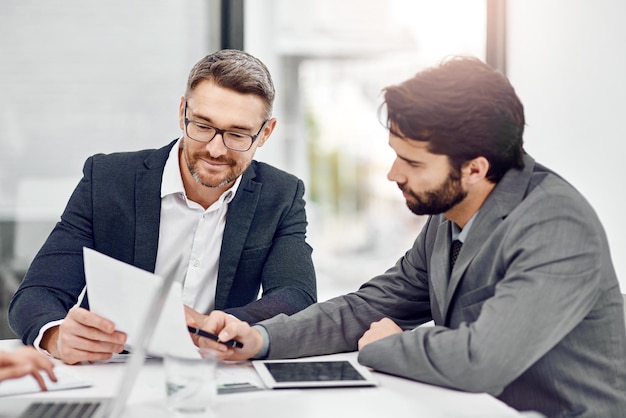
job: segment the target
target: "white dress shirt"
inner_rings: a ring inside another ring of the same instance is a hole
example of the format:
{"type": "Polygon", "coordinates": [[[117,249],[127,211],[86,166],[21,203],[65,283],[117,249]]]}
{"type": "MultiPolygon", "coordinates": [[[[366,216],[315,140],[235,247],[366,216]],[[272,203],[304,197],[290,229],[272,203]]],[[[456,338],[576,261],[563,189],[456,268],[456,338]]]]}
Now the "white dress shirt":
{"type": "Polygon", "coordinates": [[[241,176],[238,177],[233,186],[222,194],[218,200],[205,210],[200,204],[187,199],[180,172],[179,151],[182,146],[181,140],[172,148],[164,169],[161,190],[161,212],[159,238],[155,273],[164,277],[172,273],[176,275],[176,280],[183,283],[183,303],[201,312],[206,313],[214,309],[218,269],[222,240],[226,219],[228,204],[233,199],[241,181],[241,176]]]}

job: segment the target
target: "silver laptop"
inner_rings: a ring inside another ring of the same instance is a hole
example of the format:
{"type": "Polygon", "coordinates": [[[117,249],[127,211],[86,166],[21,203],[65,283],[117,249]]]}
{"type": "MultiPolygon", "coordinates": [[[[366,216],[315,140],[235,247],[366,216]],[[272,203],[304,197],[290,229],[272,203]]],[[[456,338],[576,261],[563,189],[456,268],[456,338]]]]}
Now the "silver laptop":
{"type": "Polygon", "coordinates": [[[142,321],[144,325],[139,332],[136,344],[126,363],[116,396],[112,398],[55,398],[51,397],[27,398],[23,397],[17,398],[2,398],[0,412],[0,418],[117,418],[121,416],[125,407],[129,395],[145,359],[148,346],[159,319],[159,314],[162,310],[171,286],[175,278],[175,274],[168,274],[156,293],[148,311],[142,321]]]}

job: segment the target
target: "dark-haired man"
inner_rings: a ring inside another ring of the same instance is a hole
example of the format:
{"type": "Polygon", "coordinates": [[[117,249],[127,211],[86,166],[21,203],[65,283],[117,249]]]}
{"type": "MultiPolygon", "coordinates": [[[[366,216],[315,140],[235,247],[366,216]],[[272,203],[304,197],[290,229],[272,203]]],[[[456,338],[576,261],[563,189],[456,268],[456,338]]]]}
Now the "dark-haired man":
{"type": "Polygon", "coordinates": [[[292,314],[316,301],[316,286],[310,248],[305,239],[307,225],[303,182],[296,177],[253,159],[256,149],[264,145],[277,125],[272,113],[275,91],[269,71],[260,60],[242,51],[222,50],[203,58],[191,69],[185,93],[179,103],[179,124],[183,136],[160,149],[91,156],[83,168],[84,176],[71,197],[61,219],[35,258],[11,303],[9,313],[11,326],[24,343],[37,346],[68,363],[106,359],[123,350],[127,335],[115,330],[115,324],[89,311],[86,299],[80,308],[72,309],[85,285],[82,248],[88,247],[117,259],[163,276],[173,275],[183,282],[183,298],[188,314],[198,316],[219,308],[245,321],[254,322],[282,313],[292,314]],[[260,287],[264,294],[257,300],[260,287]]]}
{"type": "MultiPolygon", "coordinates": [[[[292,316],[280,315],[253,327],[215,311],[201,325],[225,340],[236,338],[245,344],[241,350],[219,348],[223,358],[236,359],[255,357],[285,358],[359,350],[359,362],[376,370],[441,386],[474,392],[488,392],[518,410],[534,410],[551,417],[626,417],[626,335],[622,299],[605,234],[593,209],[570,184],[523,152],[524,111],[522,105],[506,77],[475,58],[454,58],[385,90],[389,144],[397,155],[387,177],[399,186],[412,212],[431,215],[412,247],[391,269],[365,283],[358,291],[314,305],[292,316]],[[432,319],[433,327],[417,327],[432,319]]],[[[200,345],[218,346],[203,340],[200,345]]]]}

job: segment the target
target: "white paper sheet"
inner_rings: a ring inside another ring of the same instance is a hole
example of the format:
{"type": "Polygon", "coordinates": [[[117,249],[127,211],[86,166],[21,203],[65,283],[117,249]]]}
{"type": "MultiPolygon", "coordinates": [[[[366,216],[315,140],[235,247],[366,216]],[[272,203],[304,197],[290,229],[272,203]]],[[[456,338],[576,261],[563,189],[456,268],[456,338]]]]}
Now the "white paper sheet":
{"type": "MultiPolygon", "coordinates": [[[[52,391],[90,387],[93,385],[92,381],[74,375],[61,367],[55,367],[54,371],[57,378],[57,382],[53,382],[43,370],[41,374],[48,391],[52,391]]],[[[1,382],[0,387],[0,397],[7,396],[30,393],[39,393],[41,390],[35,378],[30,375],[27,375],[22,377],[1,382]]]]}
{"type": "MultiPolygon", "coordinates": [[[[124,332],[128,335],[127,343],[132,350],[147,311],[163,281],[161,277],[107,256],[91,249],[84,248],[84,261],[88,300],[91,311],[114,322],[117,330],[124,332]]],[[[166,352],[190,357],[201,357],[187,330],[182,299],[182,284],[175,281],[172,285],[149,346],[148,353],[154,356],[163,356],[166,352]]]]}

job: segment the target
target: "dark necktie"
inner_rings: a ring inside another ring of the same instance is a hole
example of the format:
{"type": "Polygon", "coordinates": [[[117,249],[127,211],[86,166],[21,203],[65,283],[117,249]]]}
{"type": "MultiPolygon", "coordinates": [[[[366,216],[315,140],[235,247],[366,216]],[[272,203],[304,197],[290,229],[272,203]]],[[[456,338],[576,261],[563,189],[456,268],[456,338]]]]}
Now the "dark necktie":
{"type": "Polygon", "coordinates": [[[458,255],[461,249],[463,243],[462,242],[458,240],[454,240],[452,243],[451,251],[450,256],[450,269],[451,271],[456,261],[458,255]]]}

